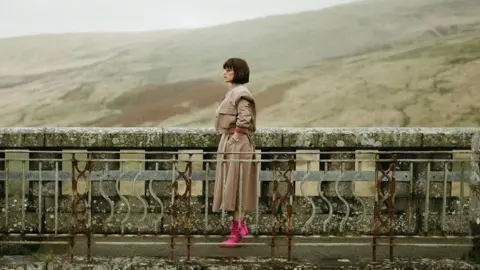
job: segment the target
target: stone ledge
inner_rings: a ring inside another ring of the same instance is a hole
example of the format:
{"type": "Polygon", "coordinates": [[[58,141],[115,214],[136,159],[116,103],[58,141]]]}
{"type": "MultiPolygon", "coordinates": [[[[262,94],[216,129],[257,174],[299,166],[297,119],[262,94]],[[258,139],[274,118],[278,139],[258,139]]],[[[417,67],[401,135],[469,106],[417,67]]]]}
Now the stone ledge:
{"type": "MultiPolygon", "coordinates": [[[[480,133],[480,128],[476,127],[462,128],[406,128],[382,127],[380,128],[259,128],[255,136],[255,142],[257,148],[347,148],[384,148],[407,147],[416,148],[423,147],[470,148],[473,133],[480,133]]],[[[80,148],[91,147],[96,148],[109,147],[152,148],[161,147],[184,148],[215,148],[219,139],[213,128],[138,128],[134,127],[120,128],[73,127],[69,128],[23,128],[5,127],[0,129],[0,147],[11,148],[57,147],[72,148],[80,148]]]]}
{"type": "Polygon", "coordinates": [[[423,141],[422,145],[425,147],[450,147],[471,148],[472,140],[474,133],[480,133],[480,128],[476,127],[475,128],[423,128],[419,130],[423,135],[423,141]]]}

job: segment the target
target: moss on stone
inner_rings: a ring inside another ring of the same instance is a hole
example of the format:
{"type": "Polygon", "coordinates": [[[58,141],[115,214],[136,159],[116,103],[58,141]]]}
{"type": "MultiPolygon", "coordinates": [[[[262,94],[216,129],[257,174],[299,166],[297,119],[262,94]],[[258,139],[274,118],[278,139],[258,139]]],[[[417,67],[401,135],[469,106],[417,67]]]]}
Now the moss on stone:
{"type": "Polygon", "coordinates": [[[105,129],[95,128],[47,128],[45,131],[45,147],[73,147],[77,148],[86,147],[104,147],[103,137],[104,138],[105,129]]]}
{"type": "MultiPolygon", "coordinates": [[[[254,135],[255,144],[257,148],[358,148],[427,147],[460,148],[470,147],[473,133],[480,132],[480,128],[260,128],[254,135]]],[[[117,147],[128,148],[149,147],[194,148],[215,148],[219,140],[213,128],[133,128],[0,128],[0,147],[10,147],[14,148],[23,147],[73,147],[77,148],[86,147],[117,147]]]]}
{"type": "Polygon", "coordinates": [[[257,130],[254,136],[254,140],[255,142],[256,148],[274,148],[281,147],[283,146],[282,137],[282,129],[278,128],[262,128],[258,130],[257,130]]]}
{"type": "Polygon", "coordinates": [[[0,147],[16,148],[23,147],[39,147],[43,146],[44,140],[44,130],[46,129],[40,128],[11,128],[0,128],[0,147]]]}
{"type": "Polygon", "coordinates": [[[480,132],[480,128],[422,128],[420,131],[423,136],[423,140],[422,145],[425,147],[458,147],[463,148],[467,147],[470,148],[473,134],[477,132],[480,132]]]}
{"type": "Polygon", "coordinates": [[[310,148],[319,147],[319,130],[312,128],[291,128],[287,129],[282,129],[282,146],[286,147],[305,148],[310,148]]]}
{"type": "Polygon", "coordinates": [[[328,147],[349,148],[353,147],[362,148],[373,148],[396,147],[422,147],[422,134],[418,132],[418,129],[412,128],[325,128],[319,130],[319,146],[324,147],[328,147]]]}
{"type": "Polygon", "coordinates": [[[158,147],[163,145],[162,139],[163,135],[163,130],[160,128],[112,128],[110,129],[106,129],[103,138],[104,146],[107,147],[135,148],[142,147],[158,147]]]}
{"type": "Polygon", "coordinates": [[[190,128],[163,128],[163,147],[193,148],[216,147],[216,135],[214,129],[206,128],[198,128],[194,129],[190,128]]]}

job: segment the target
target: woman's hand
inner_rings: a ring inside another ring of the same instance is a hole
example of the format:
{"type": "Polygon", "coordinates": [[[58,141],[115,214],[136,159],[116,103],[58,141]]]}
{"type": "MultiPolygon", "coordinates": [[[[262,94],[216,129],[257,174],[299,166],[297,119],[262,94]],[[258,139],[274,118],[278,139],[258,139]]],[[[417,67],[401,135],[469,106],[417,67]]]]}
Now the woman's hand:
{"type": "Polygon", "coordinates": [[[241,134],[235,132],[232,136],[231,138],[236,142],[238,142],[241,134]]]}
{"type": "Polygon", "coordinates": [[[243,133],[243,132],[239,130],[235,130],[234,134],[232,135],[232,139],[237,142],[239,141],[240,137],[243,133]]]}

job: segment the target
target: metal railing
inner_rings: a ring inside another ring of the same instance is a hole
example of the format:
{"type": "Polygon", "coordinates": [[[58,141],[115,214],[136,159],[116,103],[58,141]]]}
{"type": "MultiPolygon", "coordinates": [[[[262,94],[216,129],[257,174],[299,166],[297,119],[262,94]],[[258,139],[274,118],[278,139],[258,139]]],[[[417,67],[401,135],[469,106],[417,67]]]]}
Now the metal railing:
{"type": "MultiPolygon", "coordinates": [[[[259,241],[238,244],[270,247],[273,261],[276,247],[288,246],[287,258],[291,261],[294,246],[372,246],[372,262],[376,261],[377,247],[388,246],[391,261],[396,246],[466,246],[470,244],[401,242],[394,240],[413,238],[472,239],[468,232],[468,223],[480,217],[476,207],[472,207],[468,190],[472,164],[478,164],[469,151],[363,151],[360,156],[357,151],[337,152],[297,151],[293,152],[261,152],[262,158],[229,160],[224,162],[257,163],[257,191],[256,210],[249,217],[252,234],[248,237],[259,241]],[[334,242],[322,240],[335,238],[356,239],[370,238],[372,242],[334,242]],[[294,222],[296,216],[301,216],[300,222],[294,222]],[[270,222],[265,222],[264,216],[270,217],[270,222]],[[302,212],[306,205],[310,210],[302,212]]],[[[3,244],[35,244],[42,243],[68,245],[73,259],[77,237],[87,238],[88,260],[91,255],[91,245],[123,244],[119,241],[95,241],[102,237],[138,237],[139,241],[127,243],[131,245],[155,244],[170,246],[170,259],[174,262],[176,246],[186,246],[186,256],[189,261],[193,245],[219,245],[212,242],[197,240],[203,238],[224,238],[230,232],[225,211],[219,214],[211,211],[212,192],[215,175],[216,152],[202,152],[198,161],[199,152],[153,151],[128,151],[132,155],[139,154],[140,158],[119,158],[117,151],[91,151],[85,154],[75,151],[25,151],[5,150],[0,152],[0,181],[3,191],[1,197],[3,225],[0,229],[3,244]],[[163,238],[169,240],[145,243],[142,238],[163,238]]]]}

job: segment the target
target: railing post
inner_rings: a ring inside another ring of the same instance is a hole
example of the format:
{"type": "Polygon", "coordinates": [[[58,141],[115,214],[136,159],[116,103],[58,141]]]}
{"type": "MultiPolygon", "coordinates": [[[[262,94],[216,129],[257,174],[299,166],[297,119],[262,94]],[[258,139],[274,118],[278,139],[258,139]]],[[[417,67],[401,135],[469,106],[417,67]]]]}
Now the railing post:
{"type": "MultiPolygon", "coordinates": [[[[358,221],[357,230],[359,232],[368,232],[372,227],[371,222],[372,220],[367,218],[367,210],[365,205],[374,202],[375,198],[377,192],[375,183],[375,178],[367,178],[362,175],[366,172],[375,172],[376,168],[376,160],[378,157],[379,150],[375,149],[369,150],[355,150],[355,171],[357,172],[357,176],[352,182],[352,192],[361,206],[363,215],[358,221]]],[[[368,209],[368,211],[370,214],[373,209],[368,209]]]]}
{"type": "Polygon", "coordinates": [[[280,160],[274,162],[273,179],[272,206],[272,227],[271,250],[271,261],[274,262],[275,258],[275,250],[277,245],[276,240],[281,229],[285,236],[286,235],[289,247],[288,250],[288,260],[291,260],[291,233],[293,229],[292,214],[292,204],[293,188],[292,173],[295,169],[295,165],[294,158],[290,155],[280,155],[276,158],[280,160]],[[279,193],[279,184],[284,181],[286,187],[286,191],[279,193]]]}
{"type": "Polygon", "coordinates": [[[300,172],[305,172],[304,178],[300,181],[295,181],[295,189],[296,205],[301,205],[306,208],[308,204],[312,207],[311,214],[308,216],[300,210],[294,211],[297,215],[296,220],[306,224],[295,231],[300,232],[307,234],[313,234],[314,228],[312,224],[318,210],[315,203],[315,197],[320,196],[317,189],[318,181],[313,181],[308,177],[312,171],[316,172],[320,171],[320,150],[301,150],[297,150],[296,157],[295,171],[300,172]]]}
{"type": "MultiPolygon", "coordinates": [[[[14,178],[10,177],[5,183],[5,225],[7,230],[13,228],[12,224],[21,224],[19,232],[24,233],[25,225],[25,206],[27,202],[26,199],[28,196],[29,188],[24,177],[20,176],[19,178],[14,178]]],[[[22,172],[23,175],[30,170],[29,165],[29,154],[28,150],[15,149],[17,150],[7,150],[5,153],[5,158],[7,161],[5,167],[7,171],[13,171],[22,172]]],[[[16,231],[17,229],[12,230],[16,231]]]]}
{"type": "Polygon", "coordinates": [[[384,170],[381,165],[381,163],[377,163],[376,176],[376,194],[374,206],[373,228],[372,251],[372,262],[376,263],[377,246],[379,245],[377,237],[382,233],[381,230],[382,226],[385,230],[385,233],[388,234],[389,243],[387,244],[389,247],[389,257],[390,261],[393,261],[394,236],[393,232],[395,224],[395,213],[396,177],[396,168],[397,164],[396,160],[397,158],[395,154],[393,154],[392,159],[389,163],[388,169],[384,170]],[[381,213],[383,206],[386,206],[388,213],[387,218],[383,218],[381,213]],[[387,181],[388,185],[386,191],[382,187],[382,181],[387,181]]]}

